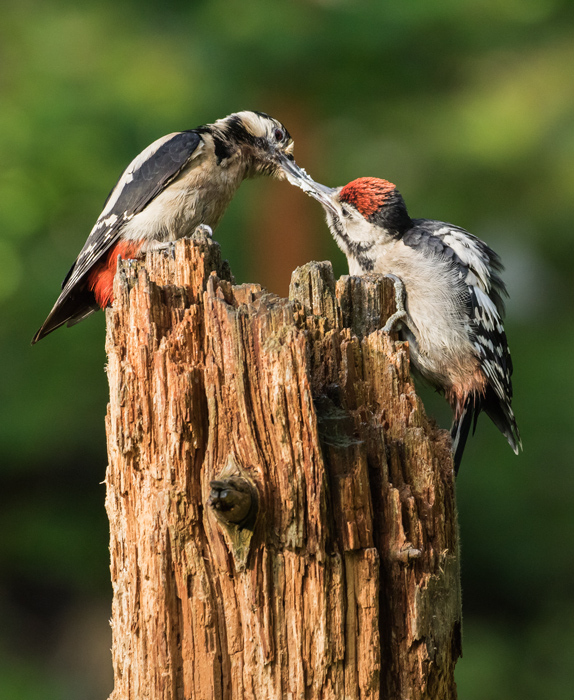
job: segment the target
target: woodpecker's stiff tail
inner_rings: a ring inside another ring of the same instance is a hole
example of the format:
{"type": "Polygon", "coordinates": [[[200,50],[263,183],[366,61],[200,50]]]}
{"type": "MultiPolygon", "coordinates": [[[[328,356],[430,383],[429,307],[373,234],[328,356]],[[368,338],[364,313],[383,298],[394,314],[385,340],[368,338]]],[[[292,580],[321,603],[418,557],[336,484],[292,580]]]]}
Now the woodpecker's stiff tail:
{"type": "Polygon", "coordinates": [[[488,401],[489,397],[487,392],[486,400],[481,408],[489,417],[497,428],[505,437],[516,455],[522,450],[522,443],[519,431],[513,411],[509,400],[505,402],[497,400],[488,401]]]}
{"type": "Polygon", "coordinates": [[[460,416],[454,419],[451,430],[453,459],[455,475],[458,474],[467,440],[471,429],[474,435],[478,418],[481,412],[485,412],[497,428],[506,438],[513,451],[517,455],[522,448],[522,444],[519,431],[514,414],[509,401],[502,401],[496,395],[492,388],[488,386],[485,396],[478,399],[475,394],[467,397],[460,416]]]}
{"type": "Polygon", "coordinates": [[[454,470],[456,476],[460,468],[463,454],[473,421],[476,426],[476,419],[479,413],[475,413],[473,397],[468,397],[465,405],[459,418],[454,420],[451,429],[452,447],[454,470]]]}
{"type": "Polygon", "coordinates": [[[76,290],[68,295],[62,297],[58,300],[47,318],[41,327],[34,336],[31,343],[33,345],[50,333],[65,324],[71,326],[83,320],[88,316],[95,312],[100,308],[95,301],[93,293],[86,288],[76,290]]]}

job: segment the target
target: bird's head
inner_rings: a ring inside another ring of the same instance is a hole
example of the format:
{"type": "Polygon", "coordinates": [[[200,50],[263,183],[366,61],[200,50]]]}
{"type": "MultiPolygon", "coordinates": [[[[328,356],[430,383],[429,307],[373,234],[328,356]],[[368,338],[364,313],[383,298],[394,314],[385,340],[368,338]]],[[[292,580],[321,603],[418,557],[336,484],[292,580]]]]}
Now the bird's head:
{"type": "Polygon", "coordinates": [[[222,156],[227,157],[234,148],[240,149],[242,156],[246,159],[248,167],[247,176],[268,175],[283,179],[285,175],[281,165],[285,161],[293,162],[293,151],[294,143],[288,131],[282,123],[262,112],[242,111],[230,115],[214,123],[214,136],[216,147],[216,155],[219,147],[222,156]],[[218,136],[222,136],[222,141],[218,144],[218,136]]]}
{"type": "Polygon", "coordinates": [[[335,235],[339,234],[352,241],[368,243],[386,234],[399,238],[412,224],[403,199],[394,184],[382,179],[369,177],[359,178],[342,187],[330,188],[314,181],[305,174],[302,176],[294,171],[288,175],[290,182],[300,187],[311,196],[321,203],[326,213],[329,224],[335,235]]]}

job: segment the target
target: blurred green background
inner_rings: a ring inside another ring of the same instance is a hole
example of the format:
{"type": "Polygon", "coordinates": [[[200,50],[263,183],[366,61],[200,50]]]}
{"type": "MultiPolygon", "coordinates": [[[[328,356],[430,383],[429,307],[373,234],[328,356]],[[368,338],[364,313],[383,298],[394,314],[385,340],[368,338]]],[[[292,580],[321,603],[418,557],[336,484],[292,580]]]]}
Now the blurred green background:
{"type": "MultiPolygon", "coordinates": [[[[398,185],[413,215],[445,220],[464,226],[491,244],[503,257],[510,294],[506,324],[515,366],[515,407],[526,451],[518,459],[484,416],[468,448],[457,485],[463,557],[464,655],[456,670],[461,700],[572,698],[574,690],[574,428],[572,350],[574,339],[573,251],[574,189],[574,4],[569,0],[419,0],[374,2],[341,0],[146,2],[3,0],[0,28],[0,260],[1,458],[0,523],[0,697],[15,700],[100,700],[111,691],[110,589],[103,479],[106,465],[104,422],[107,398],[103,313],[72,329],[61,329],[32,349],[28,343],[56,299],[61,281],[75,258],[120,172],[136,154],[160,135],[206,123],[243,108],[266,111],[285,123],[296,141],[296,158],[317,179],[334,186],[365,175],[386,177],[398,185]]],[[[344,258],[332,242],[318,206],[288,184],[254,180],[243,185],[216,234],[238,280],[260,282],[284,296],[293,267],[313,259],[333,259],[337,275],[347,272],[344,258]]],[[[426,392],[426,406],[446,427],[450,418],[441,399],[426,392]]]]}

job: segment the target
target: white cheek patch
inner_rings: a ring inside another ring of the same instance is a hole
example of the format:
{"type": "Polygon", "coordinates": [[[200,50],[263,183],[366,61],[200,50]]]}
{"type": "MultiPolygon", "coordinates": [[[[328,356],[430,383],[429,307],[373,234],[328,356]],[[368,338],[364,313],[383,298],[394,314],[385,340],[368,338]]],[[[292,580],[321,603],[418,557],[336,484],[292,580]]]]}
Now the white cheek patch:
{"type": "Polygon", "coordinates": [[[341,219],[345,230],[350,240],[359,243],[368,243],[373,245],[382,238],[384,238],[385,231],[369,223],[360,215],[351,214],[350,217],[341,219]]]}

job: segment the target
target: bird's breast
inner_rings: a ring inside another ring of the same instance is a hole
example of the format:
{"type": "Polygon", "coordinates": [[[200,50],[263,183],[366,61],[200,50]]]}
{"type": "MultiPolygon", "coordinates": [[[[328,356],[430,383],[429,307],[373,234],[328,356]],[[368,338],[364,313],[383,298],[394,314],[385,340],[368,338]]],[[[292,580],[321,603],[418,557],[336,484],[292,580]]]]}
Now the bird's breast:
{"type": "Polygon", "coordinates": [[[404,334],[409,341],[413,360],[419,370],[432,384],[447,385],[458,380],[458,376],[466,376],[471,368],[477,363],[473,347],[468,335],[469,320],[464,311],[465,306],[461,301],[467,290],[450,262],[434,256],[424,256],[418,251],[397,241],[387,246],[376,257],[375,272],[398,275],[404,283],[406,295],[407,329],[404,334]]]}
{"type": "Polygon", "coordinates": [[[214,158],[204,157],[198,161],[193,161],[192,166],[186,170],[123,227],[122,236],[125,240],[142,240],[147,243],[141,252],[157,243],[176,240],[192,233],[199,224],[205,224],[215,229],[244,177],[245,169],[240,163],[230,162],[227,167],[217,166],[214,158]]]}

